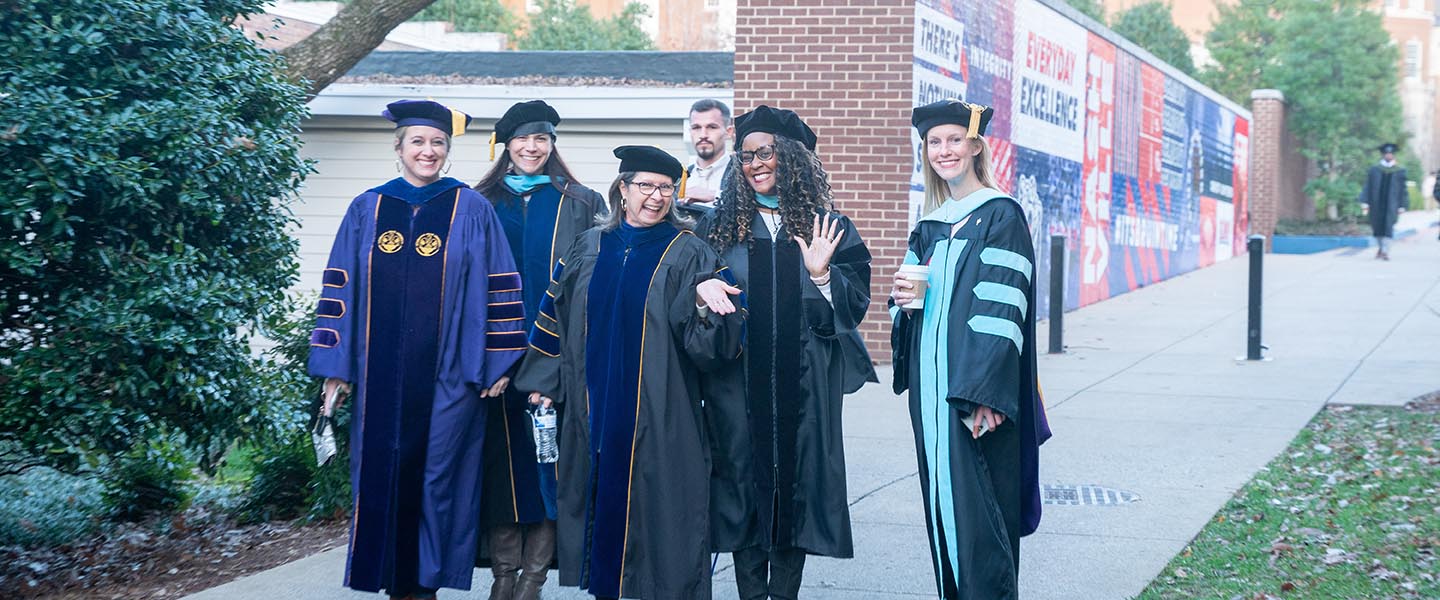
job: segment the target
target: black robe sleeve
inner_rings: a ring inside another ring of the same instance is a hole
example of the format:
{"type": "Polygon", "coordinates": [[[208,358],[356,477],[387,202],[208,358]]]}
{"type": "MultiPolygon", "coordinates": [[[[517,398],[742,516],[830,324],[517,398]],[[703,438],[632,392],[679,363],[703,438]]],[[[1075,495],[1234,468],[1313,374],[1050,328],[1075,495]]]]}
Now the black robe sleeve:
{"type": "Polygon", "coordinates": [[[1020,413],[1020,403],[1032,400],[1018,397],[1021,387],[1015,383],[1022,380],[1022,353],[1028,337],[1033,336],[1033,328],[1027,329],[1027,313],[1034,308],[1034,254],[1029,231],[1020,208],[1013,200],[991,201],[983,212],[990,222],[977,246],[966,261],[955,294],[972,295],[976,298],[968,315],[954,314],[949,324],[950,372],[947,398],[953,403],[981,403],[1014,420],[1020,413]]]}
{"type": "MultiPolygon", "coordinates": [[[[893,299],[888,299],[887,304],[892,320],[891,342],[892,348],[892,382],[893,392],[898,395],[905,392],[909,387],[909,364],[911,351],[912,331],[916,321],[915,316],[911,311],[903,309],[895,304],[893,299]]],[[[908,237],[906,256],[902,264],[920,264],[919,256],[923,250],[920,225],[908,237]]]]}
{"type": "Polygon", "coordinates": [[[870,305],[871,255],[853,222],[847,217],[830,212],[825,218],[838,218],[844,234],[831,260],[830,300],[826,301],[818,288],[808,277],[804,279],[805,314],[813,321],[807,325],[821,338],[833,338],[838,341],[843,369],[841,382],[844,395],[855,392],[868,381],[878,381],[870,357],[858,328],[870,305]]]}
{"type": "Polygon", "coordinates": [[[519,371],[516,375],[512,385],[525,392],[538,392],[558,404],[563,402],[561,391],[561,350],[563,338],[563,325],[558,317],[572,292],[569,288],[575,283],[574,268],[567,271],[566,265],[576,265],[586,246],[578,240],[571,245],[568,253],[554,265],[546,295],[542,298],[536,320],[529,334],[529,345],[519,371]]]}
{"type": "Polygon", "coordinates": [[[696,305],[695,286],[709,279],[719,278],[733,284],[735,280],[727,274],[728,269],[722,265],[718,256],[709,246],[697,237],[691,236],[694,243],[686,244],[693,257],[684,263],[689,272],[675,279],[690,282],[688,286],[676,291],[670,302],[669,312],[672,330],[689,358],[702,372],[714,371],[739,356],[744,342],[744,326],[747,313],[743,294],[733,299],[739,310],[728,315],[719,315],[708,311],[702,316],[696,305]]]}

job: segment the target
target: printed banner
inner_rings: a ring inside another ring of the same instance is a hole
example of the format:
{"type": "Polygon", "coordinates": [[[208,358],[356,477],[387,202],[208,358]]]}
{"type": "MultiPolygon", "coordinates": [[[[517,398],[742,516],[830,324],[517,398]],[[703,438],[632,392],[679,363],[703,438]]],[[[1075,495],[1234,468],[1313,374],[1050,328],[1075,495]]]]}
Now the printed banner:
{"type": "Polygon", "coordinates": [[[1234,203],[1234,251],[1237,255],[1247,252],[1247,241],[1249,229],[1248,182],[1249,146],[1248,121],[1237,117],[1235,121],[1233,148],[1233,173],[1234,203]]]}
{"type": "MultiPolygon", "coordinates": [[[[1082,196],[1081,163],[1016,145],[1015,169],[1017,178],[1015,197],[1024,208],[1031,228],[1032,242],[1036,247],[1037,271],[1047,273],[1045,277],[1037,279],[1037,293],[1042,312],[1048,310],[1049,278],[1049,240],[1051,235],[1062,235],[1071,241],[1079,239],[1082,196]],[[1032,218],[1032,212],[1040,212],[1039,218],[1032,218]]],[[[1066,266],[1066,309],[1079,307],[1079,281],[1078,264],[1073,250],[1066,266]]]]}
{"type": "Polygon", "coordinates": [[[1109,237],[1112,187],[1116,66],[1116,47],[1102,38],[1090,33],[1086,78],[1086,119],[1083,172],[1083,199],[1081,216],[1080,275],[1080,306],[1108,298],[1109,237]]]}
{"type": "Polygon", "coordinates": [[[1012,107],[1012,143],[1076,162],[1081,162],[1084,142],[1084,116],[1085,70],[1088,32],[1081,26],[1033,0],[1018,0],[1015,4],[1016,25],[1015,46],[1015,80],[1012,107]]]}
{"type": "MultiPolygon", "coordinates": [[[[1038,304],[1043,318],[1048,304],[1050,235],[1066,235],[1067,245],[1066,270],[1066,308],[1086,305],[1243,253],[1249,225],[1248,204],[1249,117],[1236,114],[1211,93],[1169,76],[1161,66],[1145,62],[1037,0],[968,1],[964,0],[921,0],[915,8],[914,105],[951,97],[997,107],[988,134],[997,186],[1014,196],[1026,214],[1036,252],[1038,304]]],[[[924,187],[921,168],[926,157],[921,140],[911,133],[914,161],[910,186],[910,223],[922,216],[924,187]]]]}

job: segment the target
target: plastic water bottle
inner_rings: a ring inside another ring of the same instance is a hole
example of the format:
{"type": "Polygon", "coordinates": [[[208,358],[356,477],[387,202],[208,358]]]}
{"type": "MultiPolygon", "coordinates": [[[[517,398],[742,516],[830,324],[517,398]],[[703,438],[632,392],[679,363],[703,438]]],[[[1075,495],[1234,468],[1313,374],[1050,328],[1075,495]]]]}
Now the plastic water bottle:
{"type": "Polygon", "coordinates": [[[537,407],[532,411],[533,432],[535,440],[537,462],[544,464],[554,463],[558,461],[557,416],[554,408],[537,407]]]}

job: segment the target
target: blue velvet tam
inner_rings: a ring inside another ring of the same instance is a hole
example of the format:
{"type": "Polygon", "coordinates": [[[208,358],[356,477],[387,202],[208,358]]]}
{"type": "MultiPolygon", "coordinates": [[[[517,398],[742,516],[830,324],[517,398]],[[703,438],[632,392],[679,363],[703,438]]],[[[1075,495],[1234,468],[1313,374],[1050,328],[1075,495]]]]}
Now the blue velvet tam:
{"type": "Polygon", "coordinates": [[[397,128],[418,125],[422,125],[436,128],[453,137],[463,135],[466,127],[472,119],[469,115],[430,100],[400,100],[389,104],[381,116],[395,123],[397,128]]]}
{"type": "Polygon", "coordinates": [[[980,104],[968,103],[952,98],[913,108],[911,121],[921,138],[925,137],[929,130],[938,125],[951,124],[961,125],[967,129],[967,137],[976,138],[984,135],[994,114],[994,109],[980,104]]]}
{"type": "Polygon", "coordinates": [[[489,157],[491,161],[495,160],[495,148],[497,144],[505,144],[514,137],[543,133],[549,134],[553,139],[556,135],[556,126],[560,123],[561,119],[556,110],[541,99],[513,104],[496,123],[489,144],[489,157]]]}
{"type": "Polygon", "coordinates": [[[1398,151],[1398,146],[1393,143],[1386,143],[1379,146],[1378,150],[1382,153],[1394,153],[1398,151]]]}
{"type": "Polygon", "coordinates": [[[748,134],[758,132],[769,133],[773,135],[780,135],[798,141],[813,152],[816,147],[817,135],[795,112],[784,109],[776,109],[763,104],[736,118],[734,124],[736,134],[734,148],[736,152],[743,148],[743,141],[748,134]]]}
{"type": "Polygon", "coordinates": [[[514,137],[539,133],[547,133],[553,136],[556,132],[555,128],[562,120],[555,109],[542,100],[532,100],[513,104],[496,123],[494,142],[504,144],[514,137]]]}

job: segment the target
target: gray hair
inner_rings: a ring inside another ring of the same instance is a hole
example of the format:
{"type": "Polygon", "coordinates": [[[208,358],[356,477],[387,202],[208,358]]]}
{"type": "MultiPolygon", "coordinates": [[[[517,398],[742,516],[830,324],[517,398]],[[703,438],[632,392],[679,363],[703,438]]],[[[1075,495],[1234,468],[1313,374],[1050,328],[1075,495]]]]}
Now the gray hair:
{"type": "MultiPolygon", "coordinates": [[[[622,185],[632,183],[637,172],[631,171],[620,173],[610,186],[607,197],[607,211],[601,213],[596,216],[596,223],[605,231],[611,231],[617,228],[623,220],[624,216],[622,185]]],[[[678,228],[685,229],[693,229],[693,220],[680,214],[675,208],[672,196],[670,209],[666,214],[666,220],[678,228]]]]}

